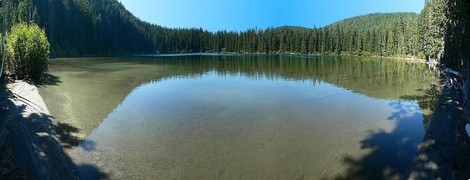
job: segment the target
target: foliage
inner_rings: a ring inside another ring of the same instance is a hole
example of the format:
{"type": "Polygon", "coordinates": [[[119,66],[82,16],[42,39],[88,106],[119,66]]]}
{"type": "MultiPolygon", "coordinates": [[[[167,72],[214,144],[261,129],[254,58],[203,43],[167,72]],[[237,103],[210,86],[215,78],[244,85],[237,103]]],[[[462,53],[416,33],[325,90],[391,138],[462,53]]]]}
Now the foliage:
{"type": "Polygon", "coordinates": [[[448,28],[446,33],[445,42],[445,52],[444,63],[449,67],[451,67],[462,72],[468,77],[470,77],[470,11],[470,1],[466,0],[448,0],[448,12],[446,18],[448,22],[448,28]]]}
{"type": "Polygon", "coordinates": [[[40,29],[36,24],[28,25],[25,23],[20,23],[15,25],[11,28],[11,32],[7,34],[6,47],[6,58],[5,65],[7,73],[19,79],[29,79],[38,80],[41,76],[43,72],[47,71],[50,45],[49,44],[44,30],[40,29]]]}
{"type": "Polygon", "coordinates": [[[444,49],[444,37],[447,25],[446,18],[448,0],[426,0],[426,5],[421,14],[407,13],[397,13],[371,14],[347,19],[321,28],[285,27],[261,29],[250,29],[240,32],[223,31],[209,32],[201,28],[181,29],[167,28],[142,21],[134,16],[119,2],[115,0],[11,0],[6,2],[8,10],[6,27],[21,22],[34,22],[45,29],[50,43],[52,56],[107,55],[144,53],[217,52],[252,53],[283,53],[340,55],[413,57],[438,59],[442,56],[444,49]]]}
{"type": "Polygon", "coordinates": [[[103,55],[130,54],[135,53],[171,53],[194,52],[224,52],[247,53],[285,53],[308,54],[333,54],[356,55],[387,56],[416,57],[420,50],[416,30],[418,15],[413,13],[373,14],[347,19],[322,28],[285,27],[262,29],[251,29],[241,32],[231,32],[225,31],[209,32],[200,28],[182,29],[173,29],[151,24],[140,20],[127,11],[121,3],[115,0],[11,0],[9,3],[10,11],[19,13],[18,18],[7,17],[7,26],[22,21],[33,21],[45,28],[51,45],[52,56],[103,55]]]}
{"type": "Polygon", "coordinates": [[[426,0],[424,8],[419,18],[419,22],[420,42],[423,51],[428,59],[435,59],[439,61],[442,57],[444,52],[444,38],[446,31],[446,10],[447,4],[446,0],[426,0]]]}

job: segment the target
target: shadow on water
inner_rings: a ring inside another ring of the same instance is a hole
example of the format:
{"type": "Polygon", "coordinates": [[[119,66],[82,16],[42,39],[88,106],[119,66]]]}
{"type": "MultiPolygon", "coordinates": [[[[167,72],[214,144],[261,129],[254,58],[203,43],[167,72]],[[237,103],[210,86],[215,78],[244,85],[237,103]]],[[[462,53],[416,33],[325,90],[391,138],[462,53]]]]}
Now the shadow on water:
{"type": "Polygon", "coordinates": [[[107,179],[109,178],[108,175],[98,170],[97,167],[94,166],[89,164],[83,164],[85,165],[81,165],[77,166],[77,170],[80,175],[80,178],[83,179],[89,180],[100,179],[107,179]]]}
{"type": "Polygon", "coordinates": [[[79,145],[82,141],[81,139],[74,135],[80,132],[80,129],[77,128],[66,123],[62,123],[58,122],[55,128],[56,130],[57,136],[60,140],[62,142],[62,146],[66,148],[73,148],[79,145]]]}
{"type": "Polygon", "coordinates": [[[60,79],[60,77],[47,73],[44,73],[40,80],[35,82],[36,85],[38,86],[45,87],[43,86],[58,85],[62,83],[62,81],[60,79]]]}
{"type": "MultiPolygon", "coordinates": [[[[64,123],[56,123],[52,116],[39,112],[43,112],[38,105],[17,94],[13,93],[7,89],[6,85],[12,82],[6,82],[6,80],[0,80],[0,93],[1,97],[0,102],[0,124],[2,125],[0,129],[0,152],[0,179],[30,179],[34,177],[36,179],[72,179],[82,178],[87,179],[109,179],[108,175],[95,166],[88,164],[75,164],[69,156],[65,153],[64,148],[74,147],[80,143],[80,140],[72,134],[80,132],[80,129],[64,123]],[[87,177],[80,177],[82,171],[87,173],[87,177]],[[12,100],[20,101],[22,105],[14,104],[12,100]],[[21,113],[31,112],[31,108],[33,112],[22,116],[21,113]]],[[[47,81],[43,81],[42,86],[53,85],[57,85],[61,81],[56,77],[48,74],[47,81]]]]}
{"type": "Polygon", "coordinates": [[[384,130],[370,131],[368,136],[364,140],[360,141],[361,149],[370,150],[370,153],[362,157],[358,157],[344,156],[343,162],[347,168],[346,173],[335,178],[336,179],[406,179],[413,167],[414,160],[420,144],[423,140],[423,136],[425,129],[422,124],[426,127],[432,115],[431,113],[421,113],[420,111],[432,111],[437,104],[439,91],[436,85],[426,91],[425,95],[417,96],[407,96],[402,98],[408,101],[413,101],[417,99],[419,106],[408,102],[393,102],[388,105],[396,110],[387,119],[396,122],[395,129],[389,132],[384,130]]]}
{"type": "Polygon", "coordinates": [[[368,149],[372,151],[364,157],[356,158],[346,156],[342,162],[348,167],[346,175],[335,178],[338,179],[391,179],[403,177],[411,164],[418,145],[421,141],[423,132],[413,129],[417,126],[412,123],[418,123],[422,116],[423,115],[415,111],[416,107],[407,105],[391,104],[392,107],[396,108],[397,112],[393,113],[389,119],[397,122],[396,127],[391,133],[384,130],[374,131],[369,132],[368,137],[360,142],[362,149],[368,149]]]}
{"type": "Polygon", "coordinates": [[[415,179],[469,179],[468,170],[468,161],[462,163],[463,157],[457,155],[461,152],[457,139],[460,136],[459,131],[460,128],[465,129],[458,124],[465,122],[462,103],[458,101],[460,94],[454,90],[444,89],[440,97],[438,105],[436,106],[435,113],[427,131],[424,139],[420,146],[419,152],[418,152],[414,162],[414,166],[410,175],[410,178],[415,179]],[[466,166],[467,168],[461,169],[466,166]]]}

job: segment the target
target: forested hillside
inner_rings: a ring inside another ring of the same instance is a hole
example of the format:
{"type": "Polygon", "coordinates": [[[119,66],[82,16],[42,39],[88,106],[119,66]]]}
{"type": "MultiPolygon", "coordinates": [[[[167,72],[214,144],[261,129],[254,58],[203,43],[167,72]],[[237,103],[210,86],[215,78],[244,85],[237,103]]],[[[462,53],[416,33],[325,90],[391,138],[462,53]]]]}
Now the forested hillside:
{"type": "Polygon", "coordinates": [[[11,0],[6,2],[7,12],[7,28],[20,21],[32,21],[45,29],[51,45],[51,51],[53,56],[66,56],[99,55],[140,52],[150,52],[154,50],[152,38],[149,29],[155,30],[160,28],[141,21],[136,18],[126,10],[121,4],[114,0],[11,0]]]}
{"type": "Polygon", "coordinates": [[[51,45],[52,56],[114,55],[136,53],[170,53],[193,52],[225,52],[248,53],[283,53],[316,54],[349,55],[413,57],[425,58],[425,51],[421,48],[418,30],[419,14],[409,13],[373,14],[347,19],[322,28],[285,27],[262,29],[251,29],[241,32],[229,32],[225,31],[211,32],[201,29],[173,29],[151,24],[140,20],[134,16],[117,0],[9,0],[7,4],[7,29],[13,24],[22,21],[34,22],[45,29],[51,45]]]}
{"type": "Polygon", "coordinates": [[[401,57],[410,56],[418,56],[420,49],[418,43],[417,21],[419,17],[417,14],[411,13],[396,13],[392,14],[374,14],[347,19],[326,27],[331,32],[339,32],[339,46],[335,51],[357,52],[374,53],[370,55],[385,56],[397,56],[401,57]]]}
{"type": "Polygon", "coordinates": [[[417,56],[419,52],[418,39],[416,28],[419,15],[411,13],[397,13],[393,14],[372,14],[344,20],[322,28],[312,28],[290,27],[270,28],[263,30],[251,29],[241,33],[231,32],[217,32],[214,46],[211,50],[219,52],[264,53],[289,53],[312,54],[354,55],[381,56],[395,56],[402,57],[417,56]]]}

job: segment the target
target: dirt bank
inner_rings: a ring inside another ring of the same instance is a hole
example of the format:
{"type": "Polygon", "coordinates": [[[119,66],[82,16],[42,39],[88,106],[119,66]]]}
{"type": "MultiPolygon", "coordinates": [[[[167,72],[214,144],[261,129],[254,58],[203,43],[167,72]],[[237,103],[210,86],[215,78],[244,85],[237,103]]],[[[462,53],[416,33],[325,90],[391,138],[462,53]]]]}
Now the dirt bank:
{"type": "Polygon", "coordinates": [[[75,170],[75,166],[62,149],[55,130],[55,123],[36,87],[23,81],[17,81],[8,83],[0,82],[1,109],[3,113],[0,115],[3,122],[7,120],[5,140],[1,150],[0,179],[10,178],[17,179],[78,179],[75,170]]]}

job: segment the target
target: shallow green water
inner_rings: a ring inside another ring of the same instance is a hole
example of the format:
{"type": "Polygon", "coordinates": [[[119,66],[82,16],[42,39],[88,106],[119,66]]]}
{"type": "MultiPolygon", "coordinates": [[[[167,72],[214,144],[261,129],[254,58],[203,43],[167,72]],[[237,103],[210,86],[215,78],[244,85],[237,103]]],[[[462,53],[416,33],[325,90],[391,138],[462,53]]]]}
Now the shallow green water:
{"type": "MultiPolygon", "coordinates": [[[[397,178],[405,175],[424,133],[425,121],[420,101],[423,94],[438,78],[422,64],[367,58],[345,57],[318,57],[259,55],[195,55],[191,56],[177,56],[63,59],[53,60],[50,73],[58,79],[57,83],[43,87],[40,91],[63,133],[63,140],[68,153],[77,164],[91,166],[112,178],[123,179],[308,179],[328,178],[397,178]]],[[[78,168],[83,176],[90,178],[98,176],[89,168],[78,168]]]]}

